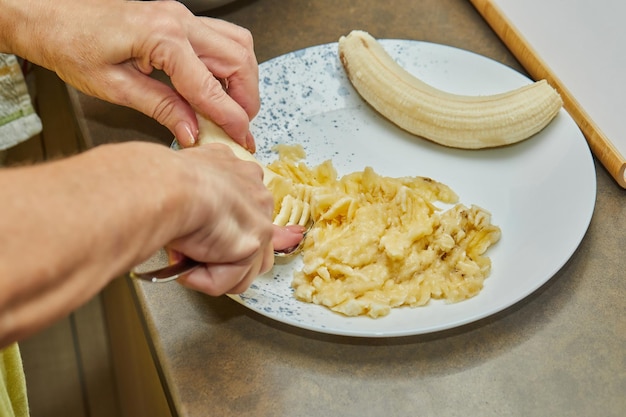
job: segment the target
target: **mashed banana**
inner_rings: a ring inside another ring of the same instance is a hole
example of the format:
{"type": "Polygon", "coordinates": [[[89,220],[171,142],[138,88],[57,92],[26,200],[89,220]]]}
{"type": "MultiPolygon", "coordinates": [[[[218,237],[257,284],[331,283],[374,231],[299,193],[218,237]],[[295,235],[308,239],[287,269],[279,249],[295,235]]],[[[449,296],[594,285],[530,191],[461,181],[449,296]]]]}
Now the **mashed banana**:
{"type": "Polygon", "coordinates": [[[296,272],[292,284],[297,299],[321,305],[348,316],[366,315],[374,318],[387,315],[394,307],[426,305],[431,299],[444,299],[450,302],[460,301],[478,294],[490,272],[491,262],[483,253],[500,238],[500,229],[490,223],[490,213],[476,206],[467,207],[459,203],[444,211],[435,206],[436,202],[450,204],[457,203],[458,197],[448,186],[425,177],[388,178],[379,175],[370,168],[339,178],[330,160],[312,169],[298,161],[306,156],[300,147],[282,145],[277,148],[279,159],[267,167],[288,180],[269,184],[278,200],[295,189],[299,198],[306,194],[315,224],[307,235],[304,245],[302,270],[296,272]]]}

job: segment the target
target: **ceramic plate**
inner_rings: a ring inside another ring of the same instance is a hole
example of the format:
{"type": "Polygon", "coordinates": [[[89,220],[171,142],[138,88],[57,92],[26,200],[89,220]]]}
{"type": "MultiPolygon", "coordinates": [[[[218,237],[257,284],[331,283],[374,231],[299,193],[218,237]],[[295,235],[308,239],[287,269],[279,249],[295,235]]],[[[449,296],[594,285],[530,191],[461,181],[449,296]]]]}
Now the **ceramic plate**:
{"type": "MultiPolygon", "coordinates": [[[[492,272],[481,292],[474,298],[454,304],[437,301],[422,307],[394,309],[390,315],[379,319],[345,317],[320,306],[296,301],[290,285],[293,272],[302,265],[299,259],[285,265],[276,265],[272,271],[262,276],[243,294],[232,298],[247,307],[267,317],[295,326],[324,333],[363,337],[393,337],[428,333],[457,327],[499,312],[526,297],[551,278],[572,255],[586,232],[593,212],[596,192],[595,168],[587,143],[571,117],[563,110],[545,130],[524,142],[500,149],[473,151],[448,149],[406,133],[374,112],[359,96],[346,78],[337,56],[337,44],[332,43],[290,53],[259,65],[262,109],[251,125],[258,144],[258,158],[267,164],[277,158],[270,148],[278,143],[303,144],[307,154],[306,164],[313,165],[331,158],[340,175],[371,167],[385,176],[426,176],[445,183],[458,193],[461,203],[478,205],[492,212],[492,222],[502,228],[502,239],[487,252],[492,260],[492,272]]],[[[470,52],[436,44],[404,40],[380,40],[384,47],[408,70],[434,86],[455,93],[474,95],[502,92],[531,82],[525,76],[497,62],[470,52]]]]}

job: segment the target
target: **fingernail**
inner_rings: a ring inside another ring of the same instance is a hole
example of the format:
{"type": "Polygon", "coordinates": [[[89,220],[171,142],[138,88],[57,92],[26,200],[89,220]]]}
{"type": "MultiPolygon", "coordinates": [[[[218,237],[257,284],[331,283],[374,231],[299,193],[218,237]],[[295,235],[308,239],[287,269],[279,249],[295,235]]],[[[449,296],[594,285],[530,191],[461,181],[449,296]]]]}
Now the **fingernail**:
{"type": "Polygon", "coordinates": [[[254,138],[250,132],[249,131],[246,137],[246,146],[247,150],[253,153],[256,151],[256,146],[254,138]]]}
{"type": "Polygon", "coordinates": [[[169,263],[176,263],[180,261],[184,258],[184,255],[181,253],[172,249],[166,248],[166,252],[168,259],[169,263]]]}
{"type": "Polygon", "coordinates": [[[196,142],[196,138],[197,132],[195,136],[189,124],[185,122],[180,122],[176,127],[176,135],[179,141],[183,145],[193,146],[196,142]]]}
{"type": "Polygon", "coordinates": [[[290,232],[296,234],[303,234],[306,229],[304,226],[298,225],[290,225],[284,227],[290,232]]]}

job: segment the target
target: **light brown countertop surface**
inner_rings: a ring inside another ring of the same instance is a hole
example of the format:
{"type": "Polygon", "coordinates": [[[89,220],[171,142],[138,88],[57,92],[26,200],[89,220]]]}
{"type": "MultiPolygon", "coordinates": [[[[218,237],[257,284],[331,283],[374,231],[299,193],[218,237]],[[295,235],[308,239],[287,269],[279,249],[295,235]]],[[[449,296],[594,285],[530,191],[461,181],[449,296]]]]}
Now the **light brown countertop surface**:
{"type": "MultiPolygon", "coordinates": [[[[391,339],[355,339],[315,333],[274,322],[243,307],[226,297],[212,298],[185,289],[175,283],[165,284],[133,283],[133,288],[147,327],[164,388],[179,416],[518,416],[626,416],[626,194],[596,162],[598,194],[594,215],[585,238],[569,262],[542,288],[512,308],[474,324],[437,334],[391,339]]],[[[261,0],[241,1],[213,13],[252,30],[259,62],[308,46],[337,41],[338,37],[356,28],[368,30],[377,37],[415,39],[445,44],[477,52],[520,70],[519,65],[467,0],[314,1],[261,0]]],[[[81,131],[89,145],[137,139],[170,144],[171,134],[152,120],[129,109],[118,107],[72,92],[81,131]]]]}

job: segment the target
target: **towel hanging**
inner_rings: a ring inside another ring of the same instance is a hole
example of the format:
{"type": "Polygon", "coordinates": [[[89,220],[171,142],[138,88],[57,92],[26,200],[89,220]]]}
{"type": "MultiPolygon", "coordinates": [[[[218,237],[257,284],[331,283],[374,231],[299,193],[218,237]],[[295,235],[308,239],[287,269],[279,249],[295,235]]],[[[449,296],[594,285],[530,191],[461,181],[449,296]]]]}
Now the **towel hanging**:
{"type": "Polygon", "coordinates": [[[0,53],[0,151],[11,147],[34,136],[42,131],[42,124],[41,120],[34,110],[27,86],[19,64],[17,58],[13,55],[0,53]]]}

